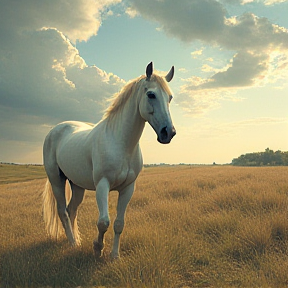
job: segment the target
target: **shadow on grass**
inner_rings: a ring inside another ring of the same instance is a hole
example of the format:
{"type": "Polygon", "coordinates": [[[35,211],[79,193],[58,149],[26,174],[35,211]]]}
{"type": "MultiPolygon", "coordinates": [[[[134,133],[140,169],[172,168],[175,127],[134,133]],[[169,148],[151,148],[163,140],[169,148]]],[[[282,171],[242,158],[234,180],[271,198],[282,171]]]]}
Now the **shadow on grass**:
{"type": "Polygon", "coordinates": [[[12,250],[7,249],[6,251],[1,251],[1,259],[0,266],[1,280],[0,287],[37,287],[41,286],[64,287],[70,287],[85,286],[89,285],[90,280],[95,271],[99,267],[104,263],[100,261],[96,261],[92,250],[81,248],[74,249],[69,247],[66,242],[57,243],[50,241],[46,241],[27,247],[22,247],[12,250]]]}

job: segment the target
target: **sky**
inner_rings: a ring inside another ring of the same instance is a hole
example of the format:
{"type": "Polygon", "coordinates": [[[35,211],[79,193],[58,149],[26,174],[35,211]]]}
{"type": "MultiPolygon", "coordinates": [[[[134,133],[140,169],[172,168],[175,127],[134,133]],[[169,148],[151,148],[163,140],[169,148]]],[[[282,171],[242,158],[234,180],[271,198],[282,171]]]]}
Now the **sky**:
{"type": "Polygon", "coordinates": [[[145,74],[146,65],[153,60],[155,71],[167,72],[175,65],[175,76],[169,84],[174,96],[170,109],[177,134],[169,145],[163,145],[157,142],[155,133],[147,122],[140,141],[144,163],[167,163],[220,164],[231,163],[232,159],[246,153],[263,151],[267,148],[288,152],[288,0],[105,0],[27,0],[23,1],[9,0],[0,0],[0,161],[19,163],[42,163],[42,148],[45,137],[52,127],[61,121],[74,120],[98,123],[109,104],[106,100],[116,93],[130,80],[145,74]]]}

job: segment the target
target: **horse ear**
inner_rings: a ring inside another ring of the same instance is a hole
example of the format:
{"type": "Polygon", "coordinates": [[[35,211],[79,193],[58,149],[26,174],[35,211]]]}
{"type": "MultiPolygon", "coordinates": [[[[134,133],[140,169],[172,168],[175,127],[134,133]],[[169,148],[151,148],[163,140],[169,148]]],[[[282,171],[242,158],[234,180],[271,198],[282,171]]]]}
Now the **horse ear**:
{"type": "Polygon", "coordinates": [[[174,73],[174,66],[172,66],[172,67],[168,73],[165,77],[166,81],[169,82],[173,79],[174,73]]]}
{"type": "Polygon", "coordinates": [[[150,80],[151,75],[152,77],[153,71],[153,63],[151,62],[147,65],[146,70],[147,81],[148,80],[150,80]]]}

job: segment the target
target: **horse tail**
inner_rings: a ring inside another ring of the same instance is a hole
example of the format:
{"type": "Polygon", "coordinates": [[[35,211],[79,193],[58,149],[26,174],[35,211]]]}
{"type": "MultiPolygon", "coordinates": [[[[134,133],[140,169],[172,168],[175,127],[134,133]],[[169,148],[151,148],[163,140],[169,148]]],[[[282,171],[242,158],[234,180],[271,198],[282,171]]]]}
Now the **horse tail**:
{"type": "Polygon", "coordinates": [[[44,191],[42,195],[42,203],[43,217],[46,228],[46,230],[49,236],[54,239],[58,240],[61,235],[63,234],[63,230],[62,226],[61,221],[58,215],[57,204],[56,198],[55,198],[53,193],[51,184],[49,180],[50,179],[47,179],[44,191]]]}
{"type": "Polygon", "coordinates": [[[81,245],[81,235],[79,231],[77,220],[77,214],[75,218],[73,225],[74,224],[72,228],[73,230],[74,238],[75,236],[76,245],[79,246],[81,245]]]}

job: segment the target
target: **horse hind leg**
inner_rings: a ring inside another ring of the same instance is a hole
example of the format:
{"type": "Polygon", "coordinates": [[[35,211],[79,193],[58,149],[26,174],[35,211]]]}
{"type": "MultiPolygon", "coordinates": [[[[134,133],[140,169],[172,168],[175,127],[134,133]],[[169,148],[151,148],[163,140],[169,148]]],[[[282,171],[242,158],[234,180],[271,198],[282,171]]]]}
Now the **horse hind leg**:
{"type": "Polygon", "coordinates": [[[80,234],[78,229],[77,218],[77,212],[78,206],[82,203],[84,195],[85,189],[82,188],[70,182],[70,184],[72,191],[72,195],[71,199],[67,208],[67,211],[69,215],[71,223],[71,225],[75,239],[76,245],[80,245],[81,243],[81,239],[80,234]]]}
{"type": "Polygon", "coordinates": [[[76,245],[76,241],[72,230],[72,227],[70,219],[68,212],[66,208],[66,202],[65,189],[66,179],[61,179],[55,183],[51,183],[53,192],[55,198],[57,203],[57,207],[58,215],[60,219],[66,235],[70,244],[74,247],[76,245]]]}

